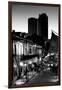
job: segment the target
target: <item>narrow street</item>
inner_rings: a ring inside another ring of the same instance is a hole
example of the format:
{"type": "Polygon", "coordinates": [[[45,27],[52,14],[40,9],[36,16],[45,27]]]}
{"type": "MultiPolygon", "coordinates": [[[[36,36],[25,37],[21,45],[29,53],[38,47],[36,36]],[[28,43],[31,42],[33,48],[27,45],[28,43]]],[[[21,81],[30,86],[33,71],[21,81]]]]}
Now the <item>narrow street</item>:
{"type": "Polygon", "coordinates": [[[33,77],[30,81],[26,83],[26,85],[31,84],[39,84],[48,83],[50,82],[53,83],[51,82],[56,83],[58,82],[58,78],[57,75],[54,75],[56,74],[50,71],[47,71],[43,73],[41,72],[33,77]]]}

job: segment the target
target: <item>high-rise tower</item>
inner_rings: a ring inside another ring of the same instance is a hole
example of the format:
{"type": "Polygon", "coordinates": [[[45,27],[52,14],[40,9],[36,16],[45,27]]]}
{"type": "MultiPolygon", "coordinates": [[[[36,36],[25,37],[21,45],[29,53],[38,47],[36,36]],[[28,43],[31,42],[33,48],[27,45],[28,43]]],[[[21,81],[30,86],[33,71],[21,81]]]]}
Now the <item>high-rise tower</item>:
{"type": "Polygon", "coordinates": [[[35,18],[29,18],[28,21],[28,33],[31,35],[35,33],[36,35],[37,33],[37,19],[35,18]]]}
{"type": "Polygon", "coordinates": [[[41,36],[44,40],[47,40],[48,38],[48,16],[44,13],[42,14],[40,14],[38,20],[38,26],[37,31],[37,35],[41,36]]]}

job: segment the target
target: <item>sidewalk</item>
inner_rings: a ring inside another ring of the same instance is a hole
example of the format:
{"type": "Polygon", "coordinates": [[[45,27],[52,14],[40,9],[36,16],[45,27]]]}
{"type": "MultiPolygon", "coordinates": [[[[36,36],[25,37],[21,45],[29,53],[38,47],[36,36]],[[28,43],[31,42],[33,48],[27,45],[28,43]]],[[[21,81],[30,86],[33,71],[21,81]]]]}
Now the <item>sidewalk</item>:
{"type": "Polygon", "coordinates": [[[19,79],[14,82],[14,84],[18,85],[22,85],[23,83],[23,85],[27,83],[28,81],[29,83],[31,79],[38,75],[36,72],[28,72],[27,77],[25,78],[19,79]]]}

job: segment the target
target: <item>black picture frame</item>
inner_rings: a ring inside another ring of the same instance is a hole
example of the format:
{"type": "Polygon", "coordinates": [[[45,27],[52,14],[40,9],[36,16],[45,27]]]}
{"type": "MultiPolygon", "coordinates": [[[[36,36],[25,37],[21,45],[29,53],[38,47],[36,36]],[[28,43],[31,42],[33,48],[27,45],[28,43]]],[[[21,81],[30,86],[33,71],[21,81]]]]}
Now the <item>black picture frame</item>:
{"type": "Polygon", "coordinates": [[[52,4],[38,3],[34,3],[30,2],[32,3],[26,2],[20,2],[12,1],[8,1],[8,88],[17,88],[28,87],[32,87],[45,86],[49,86],[60,85],[60,37],[61,39],[60,32],[60,4],[52,4]],[[18,5],[25,5],[29,6],[27,5],[38,6],[44,6],[49,7],[47,6],[52,7],[58,7],[58,19],[57,17],[58,21],[58,37],[59,35],[58,40],[58,55],[59,53],[58,57],[59,55],[58,60],[59,58],[58,67],[58,76],[59,80],[58,83],[46,82],[48,83],[35,83],[37,84],[33,83],[35,84],[20,85],[13,85],[13,40],[12,27],[12,6],[13,4],[18,5]]]}

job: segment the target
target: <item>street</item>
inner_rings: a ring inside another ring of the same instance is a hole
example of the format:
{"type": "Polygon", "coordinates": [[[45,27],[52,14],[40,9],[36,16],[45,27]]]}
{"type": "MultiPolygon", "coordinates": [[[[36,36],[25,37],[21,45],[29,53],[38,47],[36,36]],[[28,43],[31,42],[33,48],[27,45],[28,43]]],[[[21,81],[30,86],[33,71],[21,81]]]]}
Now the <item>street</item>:
{"type": "Polygon", "coordinates": [[[41,72],[33,77],[31,80],[26,83],[26,85],[31,84],[37,84],[50,83],[48,82],[53,83],[51,82],[55,83],[59,81],[57,80],[59,80],[57,75],[54,75],[56,74],[50,71],[47,71],[43,73],[41,72]]]}

